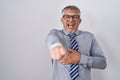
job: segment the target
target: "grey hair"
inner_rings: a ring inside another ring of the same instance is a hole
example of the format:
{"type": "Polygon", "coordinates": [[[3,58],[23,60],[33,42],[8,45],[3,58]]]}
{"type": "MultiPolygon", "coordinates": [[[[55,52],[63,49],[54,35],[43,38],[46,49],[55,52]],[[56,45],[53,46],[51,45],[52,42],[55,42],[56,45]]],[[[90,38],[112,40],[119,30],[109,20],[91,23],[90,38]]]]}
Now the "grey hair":
{"type": "Polygon", "coordinates": [[[80,9],[77,7],[73,5],[68,5],[70,6],[65,6],[67,7],[63,8],[62,12],[63,14],[64,10],[75,10],[79,12],[80,15],[80,9]]]}

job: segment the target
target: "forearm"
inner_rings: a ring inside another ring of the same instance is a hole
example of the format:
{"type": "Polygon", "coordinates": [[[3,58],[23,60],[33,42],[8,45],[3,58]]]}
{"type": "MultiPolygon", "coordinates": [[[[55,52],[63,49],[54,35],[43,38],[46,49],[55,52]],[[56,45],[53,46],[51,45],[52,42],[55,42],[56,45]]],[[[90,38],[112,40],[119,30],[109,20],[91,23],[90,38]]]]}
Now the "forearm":
{"type": "Polygon", "coordinates": [[[52,29],[54,30],[51,30],[48,34],[46,38],[46,43],[48,47],[49,51],[55,47],[58,46],[62,46],[62,45],[57,34],[55,33],[57,33],[56,30],[52,29]]]}
{"type": "Polygon", "coordinates": [[[106,65],[106,60],[104,56],[89,56],[82,54],[81,53],[81,58],[79,64],[81,64],[91,68],[103,69],[106,68],[107,64],[106,65]]]}
{"type": "Polygon", "coordinates": [[[81,56],[80,62],[79,63],[91,68],[102,69],[106,68],[107,64],[106,63],[106,59],[103,52],[100,47],[95,38],[94,37],[93,35],[93,41],[92,39],[90,50],[88,52],[90,53],[86,54],[82,53],[81,56]]]}

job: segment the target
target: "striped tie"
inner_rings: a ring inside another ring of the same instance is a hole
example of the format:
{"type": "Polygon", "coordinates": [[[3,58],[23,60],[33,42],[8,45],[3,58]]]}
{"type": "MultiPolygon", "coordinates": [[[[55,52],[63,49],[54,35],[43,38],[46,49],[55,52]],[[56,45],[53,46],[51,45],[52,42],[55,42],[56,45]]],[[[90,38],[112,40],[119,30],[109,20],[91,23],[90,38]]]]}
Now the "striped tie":
{"type": "MultiPolygon", "coordinates": [[[[79,73],[78,75],[79,71],[79,67],[78,64],[71,64],[70,67],[70,76],[72,80],[78,80],[78,77],[79,73]]],[[[77,35],[72,35],[70,34],[68,35],[70,39],[71,47],[72,49],[78,51],[79,48],[76,40],[75,41],[75,36],[77,35]]]]}

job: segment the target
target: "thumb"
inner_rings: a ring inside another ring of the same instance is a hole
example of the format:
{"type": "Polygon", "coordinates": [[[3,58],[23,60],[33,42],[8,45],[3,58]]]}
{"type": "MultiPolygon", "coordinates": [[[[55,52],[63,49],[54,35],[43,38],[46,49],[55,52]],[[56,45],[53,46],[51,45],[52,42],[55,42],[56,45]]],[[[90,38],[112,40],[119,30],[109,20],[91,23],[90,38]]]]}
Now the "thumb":
{"type": "Polygon", "coordinates": [[[74,52],[74,50],[70,48],[68,48],[69,53],[70,52],[74,52]]]}
{"type": "Polygon", "coordinates": [[[66,51],[64,47],[61,47],[60,50],[61,55],[65,55],[66,53],[66,51]]]}

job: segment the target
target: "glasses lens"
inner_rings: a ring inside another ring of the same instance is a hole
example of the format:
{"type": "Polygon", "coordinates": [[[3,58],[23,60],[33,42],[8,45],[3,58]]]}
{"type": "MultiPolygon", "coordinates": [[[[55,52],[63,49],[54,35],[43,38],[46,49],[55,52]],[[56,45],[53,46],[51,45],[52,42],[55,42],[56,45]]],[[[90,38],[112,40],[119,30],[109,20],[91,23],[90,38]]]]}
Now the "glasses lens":
{"type": "Polygon", "coordinates": [[[63,15],[63,17],[65,20],[69,20],[71,18],[75,20],[79,19],[81,17],[78,15],[63,15]]]}

